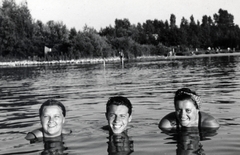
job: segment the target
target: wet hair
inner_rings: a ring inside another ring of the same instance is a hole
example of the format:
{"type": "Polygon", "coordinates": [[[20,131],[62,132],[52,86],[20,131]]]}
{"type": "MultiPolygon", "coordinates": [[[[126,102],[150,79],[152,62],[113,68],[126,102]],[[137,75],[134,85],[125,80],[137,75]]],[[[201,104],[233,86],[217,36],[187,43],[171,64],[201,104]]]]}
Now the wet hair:
{"type": "Polygon", "coordinates": [[[128,112],[130,116],[132,113],[132,105],[130,101],[125,97],[120,96],[116,96],[114,97],[110,97],[106,105],[106,111],[108,114],[110,106],[113,105],[118,105],[116,106],[122,105],[126,106],[128,108],[128,112]]]}
{"type": "Polygon", "coordinates": [[[175,108],[178,101],[188,100],[192,100],[194,104],[197,109],[200,109],[200,102],[201,104],[200,97],[195,93],[197,92],[192,91],[188,88],[180,88],[182,89],[178,89],[175,94],[174,101],[175,108]]]}
{"type": "Polygon", "coordinates": [[[60,102],[56,100],[50,99],[48,100],[43,103],[42,104],[39,110],[39,115],[41,118],[43,110],[45,106],[55,106],[55,105],[61,108],[63,116],[65,117],[66,115],[66,110],[64,105],[60,102]]]}

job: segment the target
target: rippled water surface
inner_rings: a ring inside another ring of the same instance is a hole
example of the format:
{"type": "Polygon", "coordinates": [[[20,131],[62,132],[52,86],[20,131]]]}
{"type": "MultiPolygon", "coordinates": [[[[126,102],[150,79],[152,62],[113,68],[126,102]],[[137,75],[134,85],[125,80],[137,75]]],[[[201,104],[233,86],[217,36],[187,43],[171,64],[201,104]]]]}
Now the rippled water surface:
{"type": "Polygon", "coordinates": [[[41,103],[50,98],[54,98],[62,102],[67,107],[67,112],[65,128],[74,130],[72,134],[64,136],[62,141],[63,143],[49,144],[49,146],[58,146],[67,154],[95,155],[102,154],[114,154],[114,152],[121,151],[115,154],[147,155],[159,155],[190,154],[190,151],[180,147],[182,142],[183,143],[190,139],[192,146],[201,147],[195,154],[220,155],[238,155],[240,150],[239,136],[240,118],[240,57],[210,57],[194,59],[162,60],[126,62],[124,68],[118,63],[107,63],[105,67],[101,64],[91,64],[42,66],[6,68],[0,68],[0,95],[1,99],[0,104],[0,154],[40,154],[47,149],[43,142],[31,143],[24,139],[27,132],[40,127],[38,112],[41,103]],[[201,110],[211,114],[218,120],[221,126],[215,135],[199,138],[199,134],[182,134],[178,140],[171,135],[167,135],[158,129],[159,120],[168,113],[174,110],[173,103],[174,92],[181,87],[188,87],[194,90],[201,96],[203,101],[201,110]],[[108,123],[105,118],[105,104],[110,96],[121,95],[128,97],[133,105],[133,117],[128,134],[121,137],[109,137],[108,132],[101,128],[108,123]],[[125,141],[116,145],[111,142],[117,139],[121,139],[125,141]]]}

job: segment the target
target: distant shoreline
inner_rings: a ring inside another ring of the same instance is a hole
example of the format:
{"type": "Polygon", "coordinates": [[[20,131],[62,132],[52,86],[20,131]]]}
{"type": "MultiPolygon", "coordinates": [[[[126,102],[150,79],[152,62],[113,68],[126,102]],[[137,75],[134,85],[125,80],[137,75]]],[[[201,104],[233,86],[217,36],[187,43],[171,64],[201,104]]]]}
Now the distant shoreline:
{"type": "Polygon", "coordinates": [[[238,53],[223,53],[209,54],[201,54],[197,55],[185,56],[171,56],[176,58],[178,59],[193,58],[210,57],[214,57],[227,56],[240,56],[240,52],[238,53]]]}
{"type": "Polygon", "coordinates": [[[73,60],[61,60],[43,61],[34,61],[30,60],[16,61],[4,62],[0,62],[0,67],[12,67],[29,66],[47,65],[64,64],[92,64],[108,62],[120,61],[120,58],[118,57],[112,57],[110,58],[105,58],[107,59],[99,58],[91,58],[93,59],[88,58],[73,60]]]}
{"type": "Polygon", "coordinates": [[[172,56],[144,56],[136,58],[137,59],[141,59],[139,60],[144,59],[142,60],[146,59],[149,59],[164,60],[181,59],[186,59],[197,58],[210,57],[214,57],[229,56],[240,56],[240,52],[235,52],[237,53],[224,53],[208,54],[204,54],[190,55],[186,55],[182,56],[178,55],[172,56]]]}
{"type": "MultiPolygon", "coordinates": [[[[4,62],[0,62],[0,67],[11,67],[32,66],[45,65],[64,64],[93,64],[111,62],[115,62],[119,61],[120,63],[120,58],[118,57],[112,57],[110,58],[105,58],[107,59],[99,58],[91,58],[93,59],[88,58],[75,60],[62,60],[44,61],[33,61],[29,60],[17,61],[4,62]]],[[[144,56],[138,57],[135,59],[132,60],[146,60],[150,59],[161,60],[183,59],[194,58],[213,57],[228,56],[240,56],[240,52],[236,53],[226,53],[208,54],[204,54],[185,56],[144,56]]]]}

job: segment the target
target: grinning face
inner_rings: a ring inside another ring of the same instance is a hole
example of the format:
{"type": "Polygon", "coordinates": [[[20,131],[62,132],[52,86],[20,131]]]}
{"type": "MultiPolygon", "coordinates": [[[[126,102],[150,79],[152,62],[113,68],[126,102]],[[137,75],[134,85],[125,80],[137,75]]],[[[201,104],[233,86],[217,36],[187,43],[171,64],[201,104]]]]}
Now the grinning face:
{"type": "Polygon", "coordinates": [[[182,126],[187,127],[193,127],[198,126],[198,113],[199,111],[195,106],[192,100],[182,100],[184,101],[179,101],[177,102],[175,107],[176,113],[177,118],[182,126]]]}
{"type": "Polygon", "coordinates": [[[41,124],[42,124],[44,137],[55,137],[61,135],[62,131],[62,128],[65,121],[65,117],[63,116],[62,111],[60,107],[56,105],[52,105],[54,106],[45,106],[43,109],[42,116],[40,116],[41,124]]]}
{"type": "Polygon", "coordinates": [[[107,114],[106,112],[106,117],[108,121],[108,123],[113,133],[121,133],[125,130],[126,130],[128,124],[131,120],[132,118],[133,117],[129,116],[128,109],[125,105],[111,105],[109,108],[109,110],[107,114]]]}

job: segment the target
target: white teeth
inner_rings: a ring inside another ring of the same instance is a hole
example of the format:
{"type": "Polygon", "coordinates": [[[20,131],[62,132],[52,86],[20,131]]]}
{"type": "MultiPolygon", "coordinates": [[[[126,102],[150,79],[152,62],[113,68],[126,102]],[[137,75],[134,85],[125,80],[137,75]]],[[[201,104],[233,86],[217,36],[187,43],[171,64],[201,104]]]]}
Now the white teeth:
{"type": "Polygon", "coordinates": [[[51,128],[56,127],[54,126],[56,125],[52,124],[47,125],[51,128]]]}
{"type": "Polygon", "coordinates": [[[120,128],[122,126],[120,125],[113,125],[115,129],[116,128],[120,128]]]}

